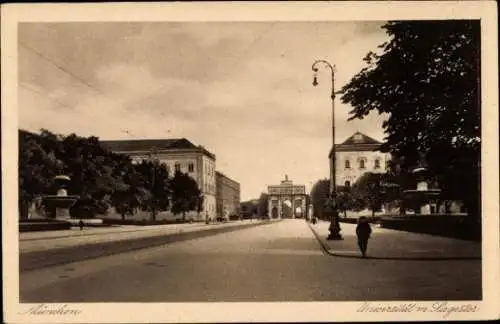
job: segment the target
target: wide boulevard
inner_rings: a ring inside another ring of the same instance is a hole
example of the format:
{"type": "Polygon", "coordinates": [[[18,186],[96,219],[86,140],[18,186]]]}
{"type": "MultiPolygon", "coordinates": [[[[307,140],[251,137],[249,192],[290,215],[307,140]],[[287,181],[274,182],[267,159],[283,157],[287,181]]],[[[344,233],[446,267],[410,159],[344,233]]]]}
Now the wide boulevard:
{"type": "Polygon", "coordinates": [[[332,250],[344,249],[346,255],[329,253],[325,243],[317,239],[324,237],[329,223],[323,222],[312,225],[301,219],[290,219],[257,226],[131,251],[74,262],[44,267],[20,272],[20,302],[193,302],[216,301],[346,301],[395,300],[481,300],[481,264],[479,244],[429,236],[375,228],[371,241],[372,255],[379,253],[385,257],[358,258],[354,241],[350,239],[354,225],[342,224],[346,240],[339,242],[331,241],[327,243],[332,250]],[[476,256],[451,257],[445,247],[459,246],[461,251],[477,251],[476,256]]]}

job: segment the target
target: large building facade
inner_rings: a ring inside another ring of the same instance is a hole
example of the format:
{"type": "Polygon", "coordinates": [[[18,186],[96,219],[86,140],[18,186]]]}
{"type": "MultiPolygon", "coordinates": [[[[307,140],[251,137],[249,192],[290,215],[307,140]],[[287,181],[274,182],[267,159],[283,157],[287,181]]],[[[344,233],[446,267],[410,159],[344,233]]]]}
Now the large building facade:
{"type": "Polygon", "coordinates": [[[217,218],[222,219],[230,219],[231,216],[239,216],[240,210],[240,184],[220,172],[216,171],[216,206],[217,218]]]}
{"type": "Polygon", "coordinates": [[[216,159],[215,155],[207,150],[202,146],[197,146],[185,138],[180,139],[126,140],[100,141],[103,146],[116,153],[126,154],[131,157],[133,162],[139,163],[143,160],[156,160],[166,165],[168,171],[171,177],[178,171],[186,173],[196,181],[203,194],[204,198],[203,212],[200,214],[190,213],[189,218],[209,218],[215,221],[216,215],[216,159]]]}
{"type": "MultiPolygon", "coordinates": [[[[334,173],[333,164],[335,162],[335,178],[337,186],[344,186],[353,184],[364,174],[368,172],[375,173],[385,173],[388,167],[388,163],[391,157],[389,153],[383,153],[379,151],[380,146],[382,143],[359,132],[357,132],[342,143],[335,146],[336,155],[336,159],[333,159],[332,150],[329,155],[331,175],[334,173]]],[[[329,187],[332,189],[332,182],[329,187]]]]}

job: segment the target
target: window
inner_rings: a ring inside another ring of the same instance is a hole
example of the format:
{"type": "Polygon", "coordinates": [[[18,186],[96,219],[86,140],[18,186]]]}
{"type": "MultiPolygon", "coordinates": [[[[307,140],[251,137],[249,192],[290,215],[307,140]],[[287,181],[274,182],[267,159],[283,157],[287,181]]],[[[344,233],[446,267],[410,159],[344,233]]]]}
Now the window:
{"type": "Polygon", "coordinates": [[[179,163],[175,163],[174,168],[175,168],[175,172],[180,172],[181,167],[179,163]]]}
{"type": "Polygon", "coordinates": [[[380,167],[380,161],[379,159],[375,159],[374,163],[374,167],[375,169],[379,169],[380,167]]]}
{"type": "Polygon", "coordinates": [[[364,159],[360,159],[359,162],[359,169],[365,169],[365,161],[364,159]]]}
{"type": "Polygon", "coordinates": [[[189,163],[188,167],[188,171],[190,172],[194,172],[194,164],[193,163],[189,163]]]}
{"type": "Polygon", "coordinates": [[[350,161],[349,160],[345,160],[345,169],[350,169],[350,161]]]}

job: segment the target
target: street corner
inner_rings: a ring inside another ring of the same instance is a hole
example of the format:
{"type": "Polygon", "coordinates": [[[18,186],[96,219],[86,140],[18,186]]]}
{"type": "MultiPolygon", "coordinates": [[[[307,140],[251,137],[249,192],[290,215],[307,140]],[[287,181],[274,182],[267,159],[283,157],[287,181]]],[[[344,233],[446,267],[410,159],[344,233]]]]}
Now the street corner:
{"type": "Polygon", "coordinates": [[[316,224],[308,223],[310,229],[316,238],[323,250],[328,254],[333,256],[348,257],[360,257],[361,253],[357,250],[357,246],[355,232],[355,227],[351,224],[341,224],[341,239],[327,239],[330,233],[329,228],[330,224],[329,222],[319,220],[316,224]]]}
{"type": "MultiPolygon", "coordinates": [[[[431,261],[460,260],[481,261],[481,246],[479,243],[423,234],[392,230],[372,226],[372,233],[368,242],[368,246],[366,259],[390,260],[413,261],[431,261]]],[[[353,258],[361,258],[361,252],[359,251],[356,233],[356,225],[352,224],[340,223],[342,239],[336,240],[327,239],[330,233],[329,229],[330,223],[326,221],[319,221],[315,224],[309,223],[309,227],[325,252],[331,256],[353,258]]]]}

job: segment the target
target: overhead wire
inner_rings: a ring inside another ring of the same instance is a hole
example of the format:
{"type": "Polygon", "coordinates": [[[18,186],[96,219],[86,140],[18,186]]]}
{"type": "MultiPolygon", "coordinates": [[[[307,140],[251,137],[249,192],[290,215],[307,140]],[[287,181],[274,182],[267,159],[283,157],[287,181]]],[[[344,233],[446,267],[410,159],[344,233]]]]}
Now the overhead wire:
{"type": "MultiPolygon", "coordinates": [[[[123,104],[110,97],[106,94],[94,86],[89,82],[61,65],[61,64],[54,61],[34,48],[19,40],[19,45],[23,47],[27,50],[33,53],[37,56],[55,67],[64,73],[85,86],[90,89],[98,93],[102,96],[116,103],[123,108],[123,104]]],[[[255,45],[267,34],[273,29],[277,22],[273,22],[273,23],[255,38],[246,48],[242,53],[235,61],[239,61],[248,54],[255,45]]],[[[45,98],[49,99],[53,101],[61,107],[74,108],[57,100],[53,98],[43,94],[39,91],[27,86],[20,84],[20,86],[27,90],[35,93],[45,98]]],[[[132,137],[137,138],[130,130],[126,129],[121,129],[122,132],[132,137]]],[[[90,113],[84,110],[81,111],[90,116],[90,113]]],[[[162,130],[166,133],[170,133],[170,131],[162,130]]]]}
{"type": "MultiPolygon", "coordinates": [[[[29,51],[35,54],[64,73],[68,75],[82,84],[112,101],[123,107],[121,103],[111,98],[93,86],[82,78],[76,75],[47,57],[38,51],[22,42],[19,42],[20,45],[29,51]]],[[[60,106],[72,109],[74,108],[57,100],[38,91],[31,87],[29,87],[22,83],[19,83],[19,86],[25,89],[35,93],[45,98],[49,99],[53,101],[60,106]]],[[[121,129],[122,132],[127,134],[135,138],[138,138],[130,131],[121,129]]],[[[84,110],[79,110],[88,116],[96,117],[84,110]]],[[[116,122],[115,125],[119,125],[116,122]]]]}

